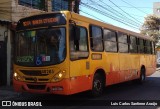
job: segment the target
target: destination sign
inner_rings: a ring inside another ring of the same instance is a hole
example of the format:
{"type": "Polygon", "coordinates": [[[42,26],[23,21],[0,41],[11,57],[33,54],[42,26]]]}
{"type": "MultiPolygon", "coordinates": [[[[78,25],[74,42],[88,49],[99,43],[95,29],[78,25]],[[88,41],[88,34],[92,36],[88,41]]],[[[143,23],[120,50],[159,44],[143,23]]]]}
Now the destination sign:
{"type": "Polygon", "coordinates": [[[25,21],[23,22],[23,26],[28,26],[35,25],[39,25],[51,23],[58,22],[60,20],[57,18],[46,18],[44,19],[39,19],[35,20],[25,21]]]}
{"type": "Polygon", "coordinates": [[[52,13],[48,14],[45,14],[37,15],[21,19],[18,23],[17,26],[16,30],[18,31],[19,30],[23,30],[35,28],[44,27],[54,26],[61,25],[65,25],[66,23],[66,19],[64,15],[65,14],[57,13],[52,13]]]}

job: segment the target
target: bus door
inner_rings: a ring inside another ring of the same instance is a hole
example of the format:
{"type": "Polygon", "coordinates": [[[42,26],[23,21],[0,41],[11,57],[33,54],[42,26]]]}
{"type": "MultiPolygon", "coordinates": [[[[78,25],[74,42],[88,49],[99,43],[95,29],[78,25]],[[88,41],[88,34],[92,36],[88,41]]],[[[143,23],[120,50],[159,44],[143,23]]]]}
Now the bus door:
{"type": "Polygon", "coordinates": [[[80,26],[76,25],[70,25],[70,37],[69,41],[70,51],[70,73],[71,85],[70,87],[71,91],[76,92],[78,92],[86,90],[90,88],[91,81],[89,71],[90,64],[89,61],[89,54],[88,39],[88,35],[87,28],[86,28],[82,25],[80,26]]]}

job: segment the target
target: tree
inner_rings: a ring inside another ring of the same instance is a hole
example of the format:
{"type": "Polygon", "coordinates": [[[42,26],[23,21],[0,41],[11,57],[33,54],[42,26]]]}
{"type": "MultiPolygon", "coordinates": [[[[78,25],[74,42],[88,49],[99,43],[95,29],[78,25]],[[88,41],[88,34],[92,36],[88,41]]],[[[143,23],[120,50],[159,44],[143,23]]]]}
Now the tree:
{"type": "Polygon", "coordinates": [[[160,37],[160,18],[154,15],[150,15],[146,17],[143,26],[142,24],[141,33],[147,36],[151,37],[155,40],[156,44],[156,45],[160,45],[160,41],[159,43],[160,37]]]}

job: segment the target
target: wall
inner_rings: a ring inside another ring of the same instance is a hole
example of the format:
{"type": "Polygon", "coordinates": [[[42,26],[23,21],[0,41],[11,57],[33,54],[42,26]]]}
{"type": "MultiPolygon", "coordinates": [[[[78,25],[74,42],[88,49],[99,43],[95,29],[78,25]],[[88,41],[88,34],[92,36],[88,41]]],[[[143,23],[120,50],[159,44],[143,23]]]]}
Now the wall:
{"type": "Polygon", "coordinates": [[[4,33],[7,29],[7,26],[5,25],[0,25],[0,41],[4,41],[4,36],[5,38],[4,33]]]}
{"type": "Polygon", "coordinates": [[[11,9],[12,10],[11,6],[12,0],[0,0],[0,20],[11,21],[11,11],[12,13],[11,9]]]}
{"type": "Polygon", "coordinates": [[[34,9],[29,7],[23,6],[18,4],[18,0],[13,0],[12,3],[12,17],[11,15],[12,19],[12,22],[16,22],[21,18],[33,15],[41,13],[45,13],[45,11],[37,10],[39,9],[34,9]]]}

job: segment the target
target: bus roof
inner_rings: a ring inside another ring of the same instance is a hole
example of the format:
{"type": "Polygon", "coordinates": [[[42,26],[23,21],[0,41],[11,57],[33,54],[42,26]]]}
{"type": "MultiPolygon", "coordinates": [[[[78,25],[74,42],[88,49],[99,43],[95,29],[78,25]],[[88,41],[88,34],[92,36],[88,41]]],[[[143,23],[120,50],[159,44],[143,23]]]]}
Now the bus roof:
{"type": "Polygon", "coordinates": [[[106,23],[95,20],[84,16],[80,15],[76,13],[71,12],[72,15],[70,16],[74,19],[84,21],[90,24],[91,24],[103,27],[104,28],[113,30],[118,32],[127,33],[125,34],[130,35],[145,39],[154,41],[153,38],[152,38],[148,36],[146,36],[142,34],[138,33],[125,29],[119,27],[106,23]]]}
{"type": "Polygon", "coordinates": [[[39,14],[35,15],[20,19],[20,20],[28,18],[30,18],[41,15],[52,15],[54,13],[62,13],[66,15],[66,16],[70,16],[70,19],[72,19],[86,22],[90,24],[100,26],[107,29],[113,30],[119,32],[126,33],[127,35],[131,35],[136,37],[145,39],[149,40],[154,41],[153,38],[152,38],[148,36],[146,36],[142,34],[138,33],[122,28],[112,25],[108,23],[106,23],[92,19],[78,14],[73,12],[67,11],[56,11],[56,12],[39,14]]]}

